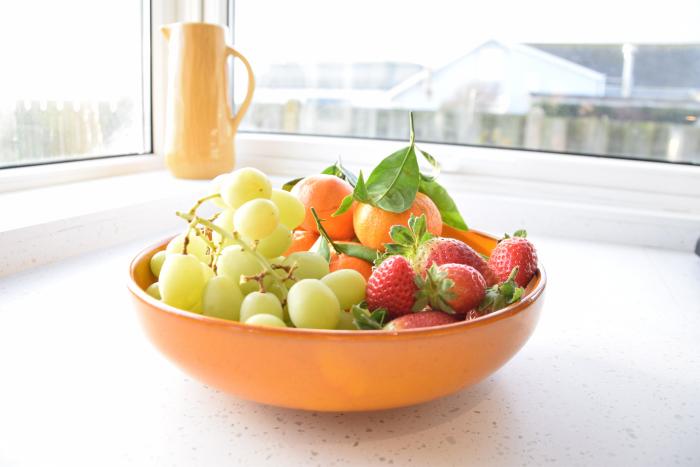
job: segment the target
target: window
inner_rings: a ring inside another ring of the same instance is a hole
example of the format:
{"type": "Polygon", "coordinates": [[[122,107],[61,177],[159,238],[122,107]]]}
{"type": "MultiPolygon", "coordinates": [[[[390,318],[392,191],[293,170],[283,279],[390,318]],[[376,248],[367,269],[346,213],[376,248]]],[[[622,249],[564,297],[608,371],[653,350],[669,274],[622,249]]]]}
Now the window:
{"type": "MultiPolygon", "coordinates": [[[[700,9],[694,0],[670,0],[664,3],[596,0],[573,3],[553,0],[473,2],[456,2],[449,0],[386,2],[363,0],[342,3],[312,0],[265,2],[235,0],[235,45],[251,62],[258,79],[254,103],[244,121],[241,130],[392,139],[407,139],[407,110],[414,110],[417,139],[426,141],[629,158],[700,165],[700,27],[700,9]]],[[[236,98],[240,101],[246,86],[236,86],[236,98]]],[[[236,84],[246,79],[236,71],[236,84]]]]}
{"type": "Polygon", "coordinates": [[[149,2],[138,0],[110,1],[74,0],[29,0],[0,6],[0,41],[3,45],[3,65],[0,90],[0,168],[106,156],[147,153],[151,151],[149,2]]]}

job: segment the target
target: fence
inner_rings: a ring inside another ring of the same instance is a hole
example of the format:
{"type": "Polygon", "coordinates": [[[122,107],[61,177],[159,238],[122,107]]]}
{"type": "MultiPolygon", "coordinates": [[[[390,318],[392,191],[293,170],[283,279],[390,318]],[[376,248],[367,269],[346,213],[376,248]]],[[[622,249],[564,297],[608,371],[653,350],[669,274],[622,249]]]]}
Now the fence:
{"type": "MultiPolygon", "coordinates": [[[[455,143],[599,155],[606,155],[662,161],[700,163],[700,125],[658,121],[634,121],[613,119],[608,116],[549,116],[539,107],[534,107],[525,115],[462,112],[457,109],[447,109],[435,112],[417,111],[414,115],[416,137],[423,141],[455,143]]],[[[303,105],[297,101],[290,101],[285,104],[258,103],[252,106],[249,114],[244,121],[243,130],[398,139],[408,139],[407,111],[402,109],[353,108],[347,106],[303,105]]]]}

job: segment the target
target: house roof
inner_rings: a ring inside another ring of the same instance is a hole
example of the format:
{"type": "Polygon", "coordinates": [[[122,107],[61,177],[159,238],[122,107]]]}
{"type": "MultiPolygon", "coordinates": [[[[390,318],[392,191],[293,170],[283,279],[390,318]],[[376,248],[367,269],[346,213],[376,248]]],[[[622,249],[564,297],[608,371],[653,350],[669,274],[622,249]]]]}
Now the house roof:
{"type": "MultiPolygon", "coordinates": [[[[700,43],[688,43],[686,44],[646,44],[636,45],[634,65],[634,82],[635,86],[684,88],[700,88],[700,43]]],[[[528,44],[529,46],[597,71],[604,74],[610,79],[618,79],[622,76],[623,60],[622,50],[623,44],[528,44]]]]}
{"type": "Polygon", "coordinates": [[[259,87],[297,89],[305,88],[328,89],[388,90],[423,69],[421,65],[399,62],[359,62],[355,63],[327,63],[309,64],[289,63],[272,65],[257,79],[259,87]]]}

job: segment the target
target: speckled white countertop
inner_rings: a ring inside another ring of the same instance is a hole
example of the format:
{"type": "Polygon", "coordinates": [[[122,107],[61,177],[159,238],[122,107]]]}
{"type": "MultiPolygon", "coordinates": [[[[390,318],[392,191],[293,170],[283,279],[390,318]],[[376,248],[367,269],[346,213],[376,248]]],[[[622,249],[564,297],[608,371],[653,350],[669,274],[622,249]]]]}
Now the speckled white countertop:
{"type": "Polygon", "coordinates": [[[414,407],[374,413],[334,414],[292,411],[245,402],[206,387],[182,373],[157,353],[141,332],[125,286],[127,262],[133,254],[155,238],[146,239],[92,253],[0,279],[0,465],[56,465],[65,466],[154,465],[158,466],[279,465],[567,465],[700,465],[700,259],[689,253],[535,237],[550,280],[543,316],[532,338],[515,358],[483,383],[441,400],[414,407]]]}

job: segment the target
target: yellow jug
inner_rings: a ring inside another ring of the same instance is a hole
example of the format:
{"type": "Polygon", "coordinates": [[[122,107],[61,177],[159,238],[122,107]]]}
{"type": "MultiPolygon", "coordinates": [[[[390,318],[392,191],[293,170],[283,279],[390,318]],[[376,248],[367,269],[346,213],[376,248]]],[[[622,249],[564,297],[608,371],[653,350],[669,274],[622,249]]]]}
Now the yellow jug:
{"type": "Polygon", "coordinates": [[[250,105],[255,85],[254,77],[249,63],[241,54],[225,43],[225,28],[216,24],[196,23],[176,23],[160,27],[168,43],[168,75],[164,149],[166,165],[172,174],[178,178],[199,179],[209,179],[233,169],[235,161],[234,139],[241,120],[250,105]],[[229,98],[226,61],[229,56],[238,57],[246,67],[249,80],[246,96],[236,116],[232,116],[229,98]]]}

